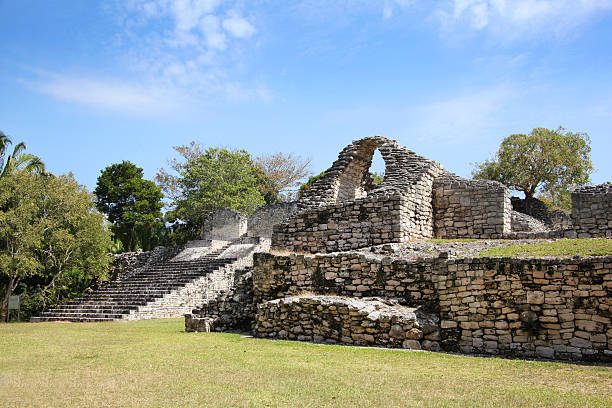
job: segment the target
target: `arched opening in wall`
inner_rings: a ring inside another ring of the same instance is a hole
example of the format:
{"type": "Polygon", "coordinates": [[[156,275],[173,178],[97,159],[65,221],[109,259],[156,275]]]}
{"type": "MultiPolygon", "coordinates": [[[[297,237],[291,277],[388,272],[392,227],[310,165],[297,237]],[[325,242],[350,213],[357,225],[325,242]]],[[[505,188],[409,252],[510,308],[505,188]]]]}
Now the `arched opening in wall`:
{"type": "Polygon", "coordinates": [[[374,182],[371,171],[375,171],[378,176],[376,180],[380,185],[384,172],[385,165],[383,159],[375,144],[363,144],[352,154],[352,159],[346,166],[342,172],[338,177],[337,189],[335,202],[348,201],[364,197],[377,186],[374,182]]]}
{"type": "Polygon", "coordinates": [[[377,148],[374,152],[371,165],[369,169],[369,173],[372,174],[374,188],[381,184],[384,179],[386,166],[383,158],[379,150],[377,148]]]}

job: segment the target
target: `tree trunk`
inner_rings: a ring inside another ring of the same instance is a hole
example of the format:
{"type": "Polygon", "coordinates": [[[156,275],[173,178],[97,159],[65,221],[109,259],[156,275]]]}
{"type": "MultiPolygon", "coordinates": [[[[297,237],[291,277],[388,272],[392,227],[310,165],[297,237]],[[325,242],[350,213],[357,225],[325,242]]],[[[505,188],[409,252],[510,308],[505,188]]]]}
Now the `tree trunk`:
{"type": "Polygon", "coordinates": [[[13,276],[10,280],[7,286],[7,289],[2,300],[2,302],[0,308],[0,321],[2,322],[6,321],[6,316],[8,313],[8,303],[9,297],[11,294],[14,288],[15,281],[15,277],[13,276]]]}

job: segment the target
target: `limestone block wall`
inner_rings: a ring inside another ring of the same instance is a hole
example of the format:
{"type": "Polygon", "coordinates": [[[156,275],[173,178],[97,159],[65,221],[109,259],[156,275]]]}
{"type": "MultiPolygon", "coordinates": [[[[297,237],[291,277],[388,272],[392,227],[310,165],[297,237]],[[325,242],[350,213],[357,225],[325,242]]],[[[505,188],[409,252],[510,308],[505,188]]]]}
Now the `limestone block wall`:
{"type": "Polygon", "coordinates": [[[305,292],[309,292],[359,298],[364,297],[384,297],[398,299],[405,305],[411,306],[428,305],[434,307],[438,301],[434,277],[433,263],[416,263],[384,257],[376,258],[353,252],[346,252],[332,255],[305,256],[301,255],[279,256],[261,253],[254,256],[254,302],[258,304],[274,299],[295,296],[305,292]]]}
{"type": "Polygon", "coordinates": [[[403,347],[412,349],[439,350],[439,323],[436,315],[400,305],[396,303],[377,298],[355,299],[332,296],[302,295],[304,296],[277,299],[257,305],[257,319],[256,334],[260,337],[306,341],[322,342],[330,344],[340,343],[367,346],[403,347]]]}
{"type": "Polygon", "coordinates": [[[208,216],[204,222],[202,228],[202,240],[232,240],[240,237],[247,233],[248,220],[248,216],[234,210],[228,209],[223,209],[215,212],[208,216]]]}
{"type": "Polygon", "coordinates": [[[294,202],[281,203],[265,206],[255,211],[248,219],[248,227],[247,236],[252,237],[264,237],[268,238],[272,237],[273,230],[273,226],[281,223],[286,219],[297,212],[297,202],[293,201],[294,202]]]}
{"type": "Polygon", "coordinates": [[[338,158],[317,182],[307,191],[298,203],[298,213],[273,230],[273,248],[299,252],[322,253],[353,249],[375,244],[434,238],[501,238],[511,231],[511,207],[509,190],[498,182],[466,180],[446,171],[441,164],[418,155],[392,140],[380,137],[371,137],[355,141],[340,152],[338,158]],[[376,148],[380,151],[385,163],[385,178],[379,186],[373,186],[368,170],[376,148]],[[392,214],[380,214],[388,218],[382,220],[370,209],[376,206],[383,209],[392,208],[392,214]],[[397,202],[389,203],[398,197],[397,202]]]}
{"type": "Polygon", "coordinates": [[[246,267],[234,271],[233,282],[226,291],[219,293],[218,296],[209,296],[209,299],[185,316],[185,327],[187,332],[222,331],[250,331],[254,329],[255,317],[253,298],[252,268],[246,267]]]}
{"type": "Polygon", "coordinates": [[[441,337],[452,343],[456,342],[462,352],[594,361],[612,361],[612,257],[600,257],[589,259],[470,259],[441,263],[439,267],[439,284],[438,288],[441,324],[441,337]]]}
{"type": "Polygon", "coordinates": [[[407,218],[408,211],[405,200],[399,195],[385,197],[368,197],[350,202],[330,205],[315,209],[303,211],[284,223],[274,227],[274,233],[272,239],[272,247],[293,252],[326,253],[353,249],[390,242],[400,242],[406,238],[409,225],[407,218]]]}
{"type": "Polygon", "coordinates": [[[435,234],[436,238],[468,238],[493,239],[500,238],[511,231],[511,214],[512,208],[509,190],[503,184],[493,181],[464,179],[449,173],[435,179],[434,184],[433,200],[434,204],[435,234]]]}
{"type": "Polygon", "coordinates": [[[578,234],[578,238],[589,237],[612,237],[612,183],[600,184],[602,185],[581,187],[572,192],[572,217],[574,228],[578,234]]]}
{"type": "Polygon", "coordinates": [[[413,306],[420,304],[440,314],[440,347],[448,351],[594,361],[612,361],[612,257],[543,259],[473,258],[451,260],[433,259],[411,262],[384,257],[374,258],[354,253],[308,256],[294,255],[288,256],[256,255],[253,276],[255,304],[308,292],[353,297],[379,296],[397,299],[403,304],[413,306]]]}

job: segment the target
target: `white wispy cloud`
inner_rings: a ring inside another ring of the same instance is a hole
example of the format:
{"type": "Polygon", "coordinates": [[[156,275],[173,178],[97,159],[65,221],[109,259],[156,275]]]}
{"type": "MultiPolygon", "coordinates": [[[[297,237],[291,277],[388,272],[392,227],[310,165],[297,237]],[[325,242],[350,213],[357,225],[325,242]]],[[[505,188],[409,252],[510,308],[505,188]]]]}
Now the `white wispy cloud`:
{"type": "Polygon", "coordinates": [[[114,51],[116,60],[120,65],[114,77],[102,77],[93,69],[89,74],[79,67],[79,75],[70,75],[71,69],[67,67],[65,72],[48,72],[40,74],[28,83],[31,88],[61,100],[107,110],[118,111],[129,114],[151,114],[185,112],[190,105],[213,100],[241,101],[254,99],[268,100],[273,98],[274,93],[263,84],[250,82],[237,67],[241,67],[244,50],[249,48],[258,31],[253,20],[241,13],[241,0],[130,0],[116,3],[115,8],[108,8],[109,12],[117,16],[117,30],[114,35],[116,47],[114,51]]]}
{"type": "Polygon", "coordinates": [[[63,101],[76,103],[96,108],[129,114],[144,115],[155,115],[173,113],[183,109],[188,105],[187,101],[175,91],[166,87],[147,84],[118,81],[114,79],[98,79],[67,77],[52,75],[34,82],[28,82],[27,85],[33,89],[63,101]]]}
{"type": "Polygon", "coordinates": [[[230,34],[237,38],[248,38],[256,33],[256,29],[250,22],[236,14],[232,13],[229,17],[223,20],[222,27],[230,34]]]}
{"type": "Polygon", "coordinates": [[[602,13],[612,11],[612,0],[429,0],[301,0],[295,8],[303,18],[311,20],[348,21],[357,16],[369,14],[382,16],[384,20],[406,17],[427,20],[449,38],[454,39],[481,33],[500,41],[508,42],[521,39],[543,39],[558,38],[573,32],[577,28],[601,16],[602,13]],[[410,13],[400,13],[395,11],[410,11],[410,13]]]}
{"type": "Polygon", "coordinates": [[[459,32],[485,32],[505,41],[510,41],[526,37],[531,38],[537,37],[546,38],[563,36],[592,19],[598,17],[600,12],[612,10],[612,0],[449,0],[433,8],[432,15],[439,24],[443,32],[455,34],[459,32]]]}

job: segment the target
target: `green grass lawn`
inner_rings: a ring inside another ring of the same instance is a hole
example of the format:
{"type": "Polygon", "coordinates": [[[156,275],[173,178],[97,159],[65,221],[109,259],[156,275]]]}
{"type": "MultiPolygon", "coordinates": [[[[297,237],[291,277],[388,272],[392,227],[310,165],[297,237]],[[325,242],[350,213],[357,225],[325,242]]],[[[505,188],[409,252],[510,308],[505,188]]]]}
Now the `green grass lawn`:
{"type": "Polygon", "coordinates": [[[502,247],[493,247],[480,252],[479,257],[534,257],[545,256],[568,257],[577,255],[584,256],[599,256],[612,255],[612,239],[562,239],[550,242],[544,242],[529,244],[519,244],[502,247]]]}
{"type": "Polygon", "coordinates": [[[136,406],[206,406],[377,407],[381,406],[466,407],[612,407],[612,368],[608,367],[471,357],[432,353],[317,345],[306,343],[245,338],[235,334],[208,333],[184,333],[182,318],[130,322],[90,323],[36,323],[0,324],[0,407],[43,406],[121,407],[136,406]]]}

